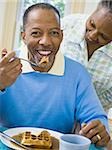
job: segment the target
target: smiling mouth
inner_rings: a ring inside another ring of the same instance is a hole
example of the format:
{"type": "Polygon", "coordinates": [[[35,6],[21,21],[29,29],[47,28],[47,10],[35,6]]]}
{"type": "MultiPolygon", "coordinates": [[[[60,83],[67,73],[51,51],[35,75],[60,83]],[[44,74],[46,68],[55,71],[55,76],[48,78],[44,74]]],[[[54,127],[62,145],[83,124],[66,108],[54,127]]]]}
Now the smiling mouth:
{"type": "Polygon", "coordinates": [[[45,65],[49,63],[50,58],[49,58],[52,52],[51,50],[36,50],[36,55],[34,55],[34,57],[36,64],[40,65],[38,66],[43,65],[45,64],[45,65]]]}
{"type": "Polygon", "coordinates": [[[47,50],[45,51],[40,50],[40,51],[37,52],[42,56],[39,62],[39,65],[44,64],[48,64],[49,60],[49,56],[51,53],[52,52],[48,50],[47,52],[47,50]]]}
{"type": "Polygon", "coordinates": [[[51,54],[52,52],[51,51],[47,51],[46,49],[46,51],[42,50],[39,50],[38,53],[43,56],[47,56],[51,54]]]}

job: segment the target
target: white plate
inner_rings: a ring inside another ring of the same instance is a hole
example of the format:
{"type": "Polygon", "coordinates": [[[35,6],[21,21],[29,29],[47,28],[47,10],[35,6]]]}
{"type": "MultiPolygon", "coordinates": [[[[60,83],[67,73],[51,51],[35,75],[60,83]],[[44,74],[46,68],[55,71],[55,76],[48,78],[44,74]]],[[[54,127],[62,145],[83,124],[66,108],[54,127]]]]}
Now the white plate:
{"type": "MultiPolygon", "coordinates": [[[[52,136],[58,138],[56,139],[60,139],[60,136],[63,134],[55,131],[42,128],[38,128],[28,127],[20,127],[18,128],[12,128],[4,131],[4,133],[5,133],[10,136],[13,137],[11,136],[17,135],[26,131],[29,131],[33,133],[34,134],[38,132],[41,132],[43,130],[47,130],[51,135],[52,136]]],[[[9,141],[2,137],[1,138],[2,143],[9,147],[10,148],[17,150],[23,150],[19,148],[17,148],[19,147],[13,144],[9,141]]]]}

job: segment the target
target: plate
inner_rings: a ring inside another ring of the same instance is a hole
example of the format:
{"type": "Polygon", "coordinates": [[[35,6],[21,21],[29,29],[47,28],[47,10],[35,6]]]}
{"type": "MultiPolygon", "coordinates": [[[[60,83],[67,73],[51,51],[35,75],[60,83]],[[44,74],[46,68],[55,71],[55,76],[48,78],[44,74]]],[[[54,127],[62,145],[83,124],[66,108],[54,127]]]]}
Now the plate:
{"type": "MultiPolygon", "coordinates": [[[[58,139],[59,141],[61,134],[62,136],[62,133],[51,130],[45,129],[46,128],[41,128],[27,127],[20,127],[16,128],[11,128],[7,130],[4,131],[4,133],[5,133],[10,136],[11,136],[11,137],[22,133],[26,131],[29,131],[33,133],[34,134],[38,132],[40,132],[44,130],[47,130],[51,135],[52,136],[58,139]]],[[[9,141],[2,137],[1,138],[2,143],[9,147],[10,148],[17,150],[20,150],[20,148],[17,148],[19,147],[15,145],[9,141]]]]}

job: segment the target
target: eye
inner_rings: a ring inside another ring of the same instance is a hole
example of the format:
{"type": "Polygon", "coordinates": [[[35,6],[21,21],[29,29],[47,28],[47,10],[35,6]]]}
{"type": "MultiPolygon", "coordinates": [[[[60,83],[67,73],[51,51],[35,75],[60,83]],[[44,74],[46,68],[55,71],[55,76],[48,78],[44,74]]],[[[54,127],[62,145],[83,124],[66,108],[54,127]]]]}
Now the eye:
{"type": "Polygon", "coordinates": [[[90,23],[91,27],[96,28],[96,27],[93,20],[90,20],[90,23]]]}
{"type": "Polygon", "coordinates": [[[34,31],[30,34],[34,37],[39,37],[41,34],[41,32],[39,31],[34,31]]]}
{"type": "Polygon", "coordinates": [[[59,37],[60,33],[59,31],[52,31],[51,30],[50,35],[55,37],[59,37]]]}

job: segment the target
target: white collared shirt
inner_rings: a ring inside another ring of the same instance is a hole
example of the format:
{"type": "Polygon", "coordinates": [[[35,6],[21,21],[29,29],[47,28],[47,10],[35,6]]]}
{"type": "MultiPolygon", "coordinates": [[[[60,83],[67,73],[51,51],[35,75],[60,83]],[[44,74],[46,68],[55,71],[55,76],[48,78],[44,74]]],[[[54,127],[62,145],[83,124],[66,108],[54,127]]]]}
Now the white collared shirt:
{"type": "MultiPolygon", "coordinates": [[[[58,75],[60,76],[61,74],[61,76],[64,75],[64,71],[65,67],[64,62],[64,57],[62,53],[59,51],[61,50],[59,50],[56,55],[54,63],[52,67],[48,72],[49,74],[58,75]]],[[[22,65],[23,65],[22,69],[22,73],[26,73],[35,71],[28,62],[21,60],[22,65]]],[[[20,49],[20,52],[19,57],[24,59],[28,60],[28,52],[27,47],[23,44],[20,49]]]]}

